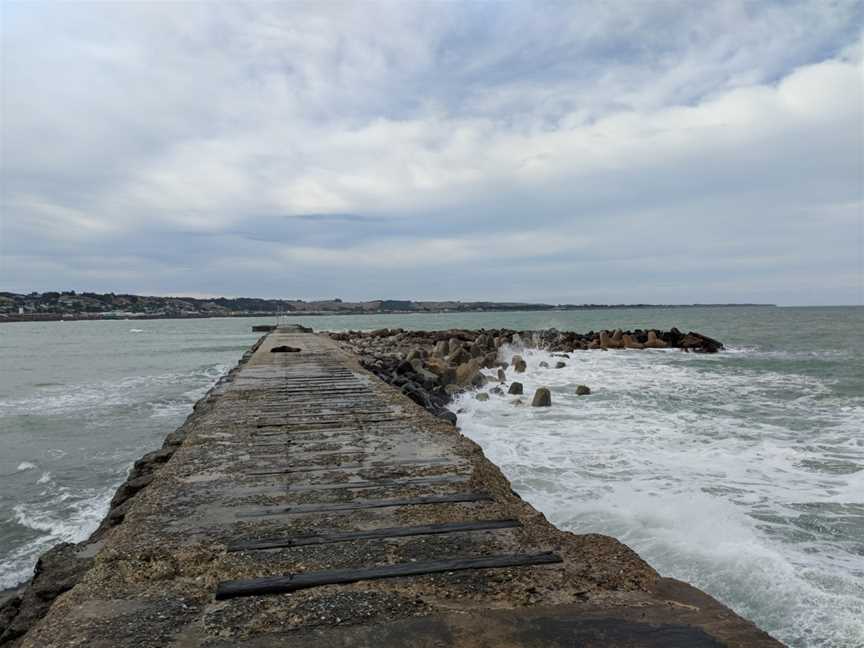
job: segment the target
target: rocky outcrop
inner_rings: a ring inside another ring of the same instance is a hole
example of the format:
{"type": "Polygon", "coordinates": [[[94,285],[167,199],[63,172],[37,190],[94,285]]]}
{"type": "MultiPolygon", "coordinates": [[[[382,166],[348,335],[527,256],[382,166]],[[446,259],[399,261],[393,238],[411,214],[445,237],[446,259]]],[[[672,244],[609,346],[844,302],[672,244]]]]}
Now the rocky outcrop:
{"type": "MultiPolygon", "coordinates": [[[[675,328],[668,330],[606,330],[583,333],[553,329],[534,331],[516,331],[509,329],[414,331],[384,328],[369,332],[353,331],[330,333],[330,337],[358,355],[362,366],[386,382],[396,386],[417,403],[439,416],[455,424],[456,417],[446,406],[456,394],[482,386],[489,380],[506,383],[508,365],[499,358],[499,350],[508,344],[513,349],[534,348],[546,350],[559,357],[570,358],[572,353],[593,349],[640,349],[679,348],[686,351],[713,353],[724,348],[720,342],[694,332],[685,335],[675,328]],[[494,370],[494,374],[485,374],[483,370],[494,370]]],[[[529,369],[522,353],[512,355],[510,367],[514,373],[524,373],[529,369]]],[[[508,390],[512,394],[521,394],[521,383],[513,383],[508,390]]],[[[554,366],[560,369],[567,365],[559,360],[554,366]]],[[[544,361],[541,365],[550,366],[544,361]]]]}

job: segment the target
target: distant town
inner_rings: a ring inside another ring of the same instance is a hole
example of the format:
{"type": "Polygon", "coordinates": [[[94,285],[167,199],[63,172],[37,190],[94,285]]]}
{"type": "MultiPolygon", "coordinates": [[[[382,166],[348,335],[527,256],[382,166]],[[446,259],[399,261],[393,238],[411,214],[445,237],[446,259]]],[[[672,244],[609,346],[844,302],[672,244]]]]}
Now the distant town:
{"type": "Polygon", "coordinates": [[[314,315],[463,312],[508,311],[545,311],[586,309],[712,307],[733,306],[769,306],[765,304],[700,304],[678,305],[634,304],[547,304],[512,302],[472,301],[424,301],[384,299],[350,303],[337,298],[313,301],[238,297],[234,298],[223,297],[208,299],[185,297],[148,296],[125,294],[64,291],[22,294],[0,291],[0,322],[25,321],[76,320],[86,319],[244,317],[290,315],[314,315]]]}

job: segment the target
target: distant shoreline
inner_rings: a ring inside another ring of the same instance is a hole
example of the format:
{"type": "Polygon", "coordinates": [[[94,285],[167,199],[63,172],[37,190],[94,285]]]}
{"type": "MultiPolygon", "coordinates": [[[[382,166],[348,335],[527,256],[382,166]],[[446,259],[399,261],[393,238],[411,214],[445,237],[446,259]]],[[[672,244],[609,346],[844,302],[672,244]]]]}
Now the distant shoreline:
{"type": "Polygon", "coordinates": [[[637,310],[662,309],[735,308],[778,308],[776,304],[698,304],[664,305],[647,304],[643,305],[592,305],[563,307],[542,305],[536,307],[506,308],[419,310],[354,311],[350,310],[326,311],[294,311],[278,313],[267,312],[249,313],[219,313],[215,314],[193,313],[184,315],[147,313],[122,315],[89,313],[64,313],[0,314],[0,323],[42,322],[63,321],[125,321],[166,319],[179,320],[233,318],[268,318],[291,317],[409,315],[452,314],[495,313],[569,312],[574,311],[637,310]]]}

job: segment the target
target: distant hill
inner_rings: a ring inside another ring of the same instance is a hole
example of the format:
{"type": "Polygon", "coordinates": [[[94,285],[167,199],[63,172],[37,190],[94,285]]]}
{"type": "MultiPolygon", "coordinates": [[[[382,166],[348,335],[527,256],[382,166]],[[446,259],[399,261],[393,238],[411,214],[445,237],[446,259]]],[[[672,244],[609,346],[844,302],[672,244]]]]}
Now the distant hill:
{"type": "Polygon", "coordinates": [[[618,304],[614,305],[586,304],[544,304],[513,302],[422,301],[385,299],[360,302],[346,302],[339,299],[312,301],[237,297],[204,299],[185,297],[167,297],[124,294],[65,291],[23,294],[0,292],[0,320],[11,321],[51,319],[104,319],[124,317],[163,318],[244,316],[273,316],[283,314],[352,314],[434,312],[529,311],[620,308],[677,308],[691,306],[765,306],[757,304],[717,304],[685,305],[618,304]]]}

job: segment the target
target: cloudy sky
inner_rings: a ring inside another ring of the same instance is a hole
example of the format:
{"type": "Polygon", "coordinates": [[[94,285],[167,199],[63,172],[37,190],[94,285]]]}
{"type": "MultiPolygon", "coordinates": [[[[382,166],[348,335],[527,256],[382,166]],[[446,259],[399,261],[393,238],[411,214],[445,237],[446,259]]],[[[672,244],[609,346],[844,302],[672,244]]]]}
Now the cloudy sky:
{"type": "Polygon", "coordinates": [[[24,291],[65,289],[166,294],[294,297],[484,299],[566,302],[768,302],[784,304],[861,304],[862,295],[863,3],[854,1],[673,2],[625,0],[592,3],[512,2],[251,3],[182,2],[50,3],[8,1],[2,4],[2,221],[0,225],[0,290],[24,291]]]}

